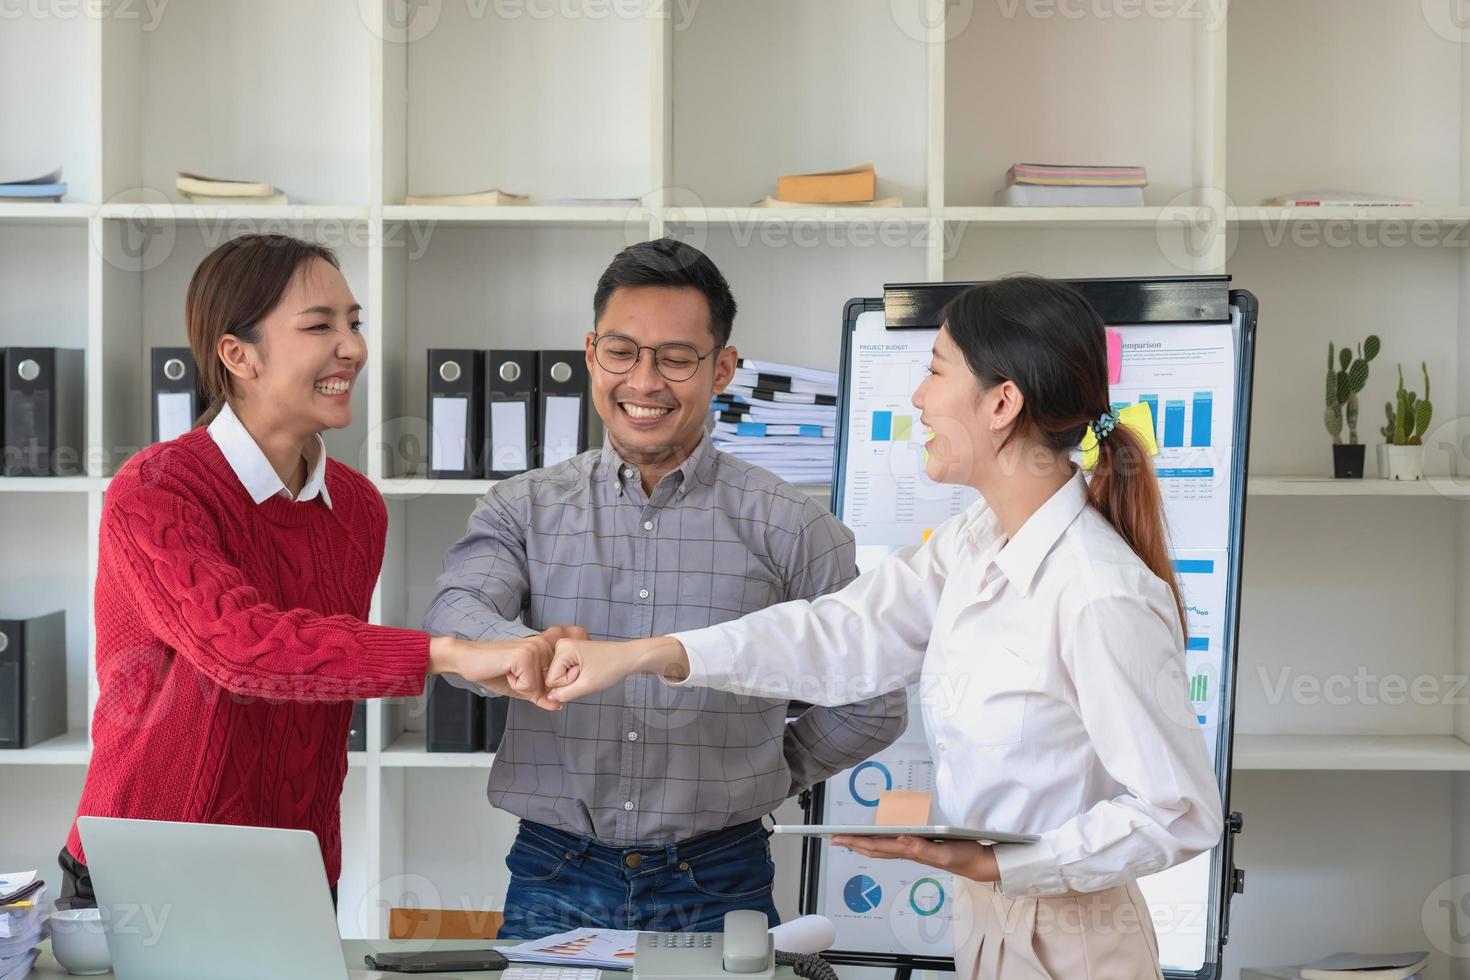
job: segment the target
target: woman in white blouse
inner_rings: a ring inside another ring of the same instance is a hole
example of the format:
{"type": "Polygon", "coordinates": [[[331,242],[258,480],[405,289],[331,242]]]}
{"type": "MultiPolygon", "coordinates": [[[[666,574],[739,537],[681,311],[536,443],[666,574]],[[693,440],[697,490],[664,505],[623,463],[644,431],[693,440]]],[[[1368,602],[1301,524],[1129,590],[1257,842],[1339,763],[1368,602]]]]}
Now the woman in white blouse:
{"type": "Polygon", "coordinates": [[[808,602],[785,603],[712,628],[621,644],[562,640],[547,678],[553,700],[568,701],[607,687],[631,673],[656,673],[670,682],[838,704],[920,682],[926,730],[936,764],[937,802],[947,823],[1040,834],[1039,843],[995,846],[857,837],[834,841],[871,857],[912,859],[955,874],[962,891],[954,925],[960,978],[1134,980],[1161,976],[1153,923],[1135,881],[1212,848],[1222,833],[1222,806],[1212,766],[1186,691],[1182,599],[1168,558],[1160,492],[1144,444],[1110,412],[1104,327],[1085,299],[1062,283],[1017,276],[974,287],[949,305],[927,376],[912,398],[933,433],[926,466],[933,480],[974,486],[982,499],[937,529],[925,543],[902,550],[840,592],[808,602]],[[1098,461],[1089,483],[1071,460],[1089,427],[1098,441],[1098,461]]]}

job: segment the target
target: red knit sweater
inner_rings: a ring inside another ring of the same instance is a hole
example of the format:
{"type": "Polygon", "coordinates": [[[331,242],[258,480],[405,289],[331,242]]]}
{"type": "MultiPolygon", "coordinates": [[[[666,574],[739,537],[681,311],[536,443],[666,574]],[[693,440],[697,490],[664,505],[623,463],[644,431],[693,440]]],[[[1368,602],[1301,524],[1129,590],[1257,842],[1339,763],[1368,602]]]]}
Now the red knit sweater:
{"type": "MultiPolygon", "coordinates": [[[[329,882],[337,882],[341,869],[340,800],[347,767],[347,738],[353,700],[419,694],[427,671],[428,636],[421,632],[365,624],[383,557],[388,515],[380,495],[365,477],[331,460],[324,475],[333,508],[320,499],[296,503],[278,496],[255,505],[206,429],[198,428],[176,440],[144,450],[127,463],[112,481],[105,497],[95,595],[96,666],[101,691],[92,722],[94,746],[78,814],[311,830],[320,842],[329,882]]],[[[86,861],[74,823],[66,847],[77,860],[86,861]]]]}

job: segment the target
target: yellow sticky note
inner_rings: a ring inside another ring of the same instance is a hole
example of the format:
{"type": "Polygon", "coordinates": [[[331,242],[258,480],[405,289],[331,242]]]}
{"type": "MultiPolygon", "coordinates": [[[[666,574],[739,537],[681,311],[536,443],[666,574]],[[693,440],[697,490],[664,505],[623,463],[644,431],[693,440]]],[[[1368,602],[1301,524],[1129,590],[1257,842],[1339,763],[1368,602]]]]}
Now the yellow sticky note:
{"type": "Polygon", "coordinates": [[[874,824],[885,826],[928,825],[932,794],[927,792],[915,791],[890,790],[881,792],[874,824]]]}
{"type": "MultiPolygon", "coordinates": [[[[1150,406],[1146,403],[1138,403],[1121,409],[1118,413],[1119,423],[1125,425],[1138,435],[1144,444],[1150,456],[1158,455],[1159,450],[1155,433],[1155,424],[1150,406]]],[[[1098,458],[1097,441],[1090,427],[1084,434],[1080,447],[1083,453],[1083,469],[1090,471],[1095,468],[1098,458]]]]}

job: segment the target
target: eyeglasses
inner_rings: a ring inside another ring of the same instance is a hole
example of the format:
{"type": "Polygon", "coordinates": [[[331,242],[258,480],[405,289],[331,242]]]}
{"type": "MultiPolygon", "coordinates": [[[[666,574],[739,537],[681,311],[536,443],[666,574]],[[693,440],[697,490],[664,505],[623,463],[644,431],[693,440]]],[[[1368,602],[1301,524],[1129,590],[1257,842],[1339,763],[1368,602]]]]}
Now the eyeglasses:
{"type": "Polygon", "coordinates": [[[594,342],[594,356],[599,367],[612,374],[622,375],[631,372],[640,360],[642,351],[652,351],[656,370],[667,380],[676,382],[687,381],[695,375],[702,361],[723,348],[725,344],[718,344],[707,353],[701,354],[691,345],[675,342],[652,347],[640,345],[630,338],[620,335],[608,334],[598,337],[594,342]]]}

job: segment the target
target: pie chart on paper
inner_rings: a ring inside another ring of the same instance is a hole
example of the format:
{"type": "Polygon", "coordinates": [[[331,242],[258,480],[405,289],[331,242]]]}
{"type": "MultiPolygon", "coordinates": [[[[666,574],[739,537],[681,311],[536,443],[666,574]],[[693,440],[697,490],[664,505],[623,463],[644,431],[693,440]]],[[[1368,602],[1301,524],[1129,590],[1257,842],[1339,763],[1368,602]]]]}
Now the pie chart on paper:
{"type": "Polygon", "coordinates": [[[844,888],[844,902],[852,912],[860,914],[872,912],[880,906],[882,895],[881,885],[866,875],[857,875],[848,880],[844,888]]]}

